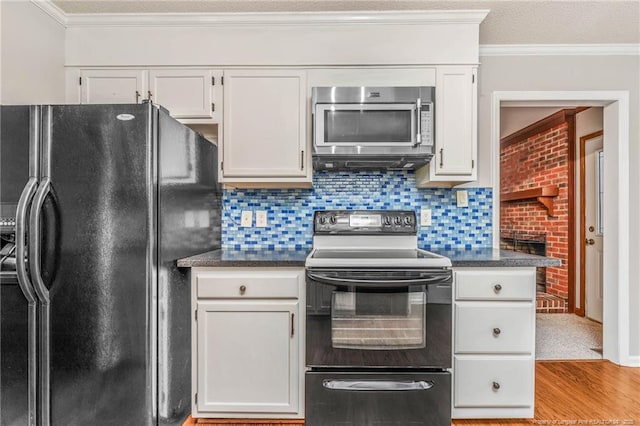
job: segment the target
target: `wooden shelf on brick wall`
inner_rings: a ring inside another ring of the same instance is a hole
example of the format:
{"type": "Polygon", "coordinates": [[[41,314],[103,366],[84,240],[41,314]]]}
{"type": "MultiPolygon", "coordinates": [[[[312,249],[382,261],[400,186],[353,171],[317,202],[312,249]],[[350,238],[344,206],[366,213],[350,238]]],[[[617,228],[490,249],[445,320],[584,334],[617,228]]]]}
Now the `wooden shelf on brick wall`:
{"type": "Polygon", "coordinates": [[[551,185],[547,186],[520,191],[517,191],[500,194],[501,202],[522,201],[522,200],[537,199],[547,210],[549,216],[554,216],[553,205],[553,198],[558,196],[559,192],[559,189],[557,185],[551,185]]]}

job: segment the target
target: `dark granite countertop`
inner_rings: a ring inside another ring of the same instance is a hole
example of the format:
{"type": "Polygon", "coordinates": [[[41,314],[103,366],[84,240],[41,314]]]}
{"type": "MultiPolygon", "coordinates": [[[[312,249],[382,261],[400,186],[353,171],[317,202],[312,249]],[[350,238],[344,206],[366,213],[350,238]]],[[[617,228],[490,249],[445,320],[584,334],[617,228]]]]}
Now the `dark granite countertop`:
{"type": "Polygon", "coordinates": [[[432,249],[428,250],[447,257],[451,260],[453,267],[528,267],[532,266],[539,267],[552,267],[561,266],[562,263],[560,259],[553,258],[529,254],[506,250],[495,249],[489,247],[485,248],[478,248],[466,249],[462,248],[456,249],[432,249]]]}
{"type": "MultiPolygon", "coordinates": [[[[181,259],[177,263],[177,267],[304,267],[306,258],[311,248],[294,249],[254,249],[248,250],[220,249],[181,259]]],[[[429,251],[448,257],[454,267],[552,267],[561,265],[561,261],[558,259],[505,250],[494,249],[489,247],[468,249],[461,248],[451,249],[430,249],[429,251]]]]}
{"type": "Polygon", "coordinates": [[[220,249],[181,259],[177,262],[177,267],[291,267],[295,266],[304,267],[307,254],[310,252],[310,248],[292,249],[254,249],[248,250],[220,249]]]}

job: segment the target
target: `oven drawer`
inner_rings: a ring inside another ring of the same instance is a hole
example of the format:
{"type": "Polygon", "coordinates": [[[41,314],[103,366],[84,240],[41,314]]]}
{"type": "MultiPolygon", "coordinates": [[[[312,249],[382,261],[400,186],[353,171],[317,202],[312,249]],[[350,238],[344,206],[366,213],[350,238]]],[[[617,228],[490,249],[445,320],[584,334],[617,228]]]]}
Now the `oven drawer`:
{"type": "Polygon", "coordinates": [[[527,356],[488,356],[484,357],[472,356],[454,356],[454,404],[455,408],[472,407],[530,407],[534,397],[534,366],[533,355],[527,356]]]}
{"type": "Polygon", "coordinates": [[[198,298],[299,298],[299,284],[303,278],[304,271],[300,269],[288,271],[256,268],[250,272],[245,269],[236,271],[199,272],[196,276],[198,298]]]}
{"type": "Polygon", "coordinates": [[[470,270],[458,269],[454,270],[454,279],[456,290],[456,300],[533,300],[535,293],[535,268],[524,269],[504,268],[483,268],[482,270],[476,269],[470,270]]]}
{"type": "Polygon", "coordinates": [[[377,372],[318,372],[306,372],[306,407],[305,426],[368,426],[397,425],[451,426],[451,378],[449,372],[417,372],[413,373],[377,372]]]}
{"type": "Polygon", "coordinates": [[[455,353],[531,353],[533,348],[533,334],[534,306],[532,302],[460,302],[455,304],[455,353]]]}

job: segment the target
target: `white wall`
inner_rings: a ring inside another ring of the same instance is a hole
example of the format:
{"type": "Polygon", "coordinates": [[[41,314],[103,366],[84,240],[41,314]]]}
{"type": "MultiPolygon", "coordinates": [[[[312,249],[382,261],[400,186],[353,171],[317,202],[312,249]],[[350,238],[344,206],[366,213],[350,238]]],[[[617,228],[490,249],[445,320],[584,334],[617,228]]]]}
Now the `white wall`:
{"type": "Polygon", "coordinates": [[[65,58],[65,28],[31,1],[15,1],[0,1],[0,57],[0,101],[5,104],[65,103],[65,94],[64,64],[65,58]]]}
{"type": "Polygon", "coordinates": [[[630,219],[629,251],[631,262],[629,274],[630,278],[629,310],[630,314],[630,355],[640,357],[640,253],[640,225],[637,219],[640,215],[640,133],[640,83],[640,56],[487,56],[482,58],[479,74],[479,130],[479,175],[478,186],[492,186],[492,159],[491,138],[492,108],[491,99],[494,91],[567,91],[620,90],[629,91],[630,132],[629,136],[630,174],[629,190],[630,219]]]}

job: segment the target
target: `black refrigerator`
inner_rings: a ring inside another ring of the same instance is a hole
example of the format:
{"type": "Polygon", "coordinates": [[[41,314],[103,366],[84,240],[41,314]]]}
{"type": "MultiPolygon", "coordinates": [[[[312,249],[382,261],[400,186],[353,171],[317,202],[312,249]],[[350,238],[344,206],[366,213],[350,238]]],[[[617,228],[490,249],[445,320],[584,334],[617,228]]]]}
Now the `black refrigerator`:
{"type": "Polygon", "coordinates": [[[176,268],[177,259],[220,247],[220,192],[217,180],[217,147],[171,117],[163,108],[150,103],[131,105],[0,106],[0,194],[2,250],[0,306],[0,426],[136,425],[181,425],[191,409],[191,332],[190,283],[187,271],[176,268]]]}

